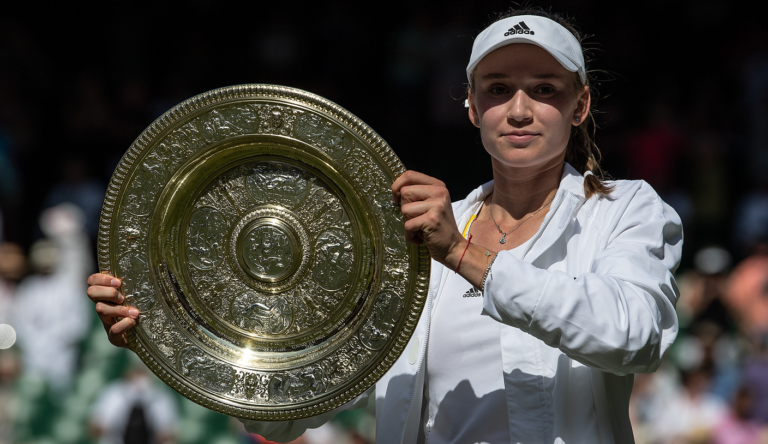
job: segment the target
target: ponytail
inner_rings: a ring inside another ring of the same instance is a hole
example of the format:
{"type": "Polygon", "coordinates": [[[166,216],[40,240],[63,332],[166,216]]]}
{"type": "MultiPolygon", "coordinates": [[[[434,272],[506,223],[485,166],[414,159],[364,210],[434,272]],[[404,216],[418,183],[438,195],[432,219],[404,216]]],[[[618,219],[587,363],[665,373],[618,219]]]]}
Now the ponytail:
{"type": "MultiPolygon", "coordinates": [[[[599,165],[601,158],[600,152],[594,140],[596,126],[591,108],[584,122],[580,125],[572,127],[569,141],[566,151],[565,160],[580,173],[585,176],[584,181],[584,189],[585,197],[588,199],[596,194],[600,196],[607,196],[612,192],[614,187],[603,182],[604,173],[599,165]]],[[[577,91],[584,88],[580,80],[576,74],[577,91]]]]}

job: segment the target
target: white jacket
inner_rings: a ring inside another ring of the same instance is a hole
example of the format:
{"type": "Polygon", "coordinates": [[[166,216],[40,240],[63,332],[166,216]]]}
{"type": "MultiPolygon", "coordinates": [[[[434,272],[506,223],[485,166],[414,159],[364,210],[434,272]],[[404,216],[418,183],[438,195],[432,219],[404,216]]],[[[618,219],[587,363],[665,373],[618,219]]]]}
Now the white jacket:
{"type": "MultiPolygon", "coordinates": [[[[633,373],[652,372],[658,367],[663,353],[674,341],[678,328],[675,306],[679,293],[673,274],[680,261],[683,237],[679,216],[644,181],[617,181],[610,197],[585,199],[582,176],[566,162],[559,190],[538,232],[524,244],[520,261],[506,252],[499,253],[485,287],[483,313],[502,323],[500,338],[510,431],[512,443],[634,443],[627,407],[633,384],[633,373]]],[[[377,444],[415,444],[420,426],[424,377],[423,364],[428,343],[431,307],[450,271],[433,260],[428,302],[415,331],[402,356],[376,385],[377,444]]],[[[246,428],[274,440],[291,440],[309,427],[316,427],[333,417],[335,411],[315,418],[283,423],[246,423],[246,428]]],[[[454,203],[453,209],[459,227],[463,227],[493,187],[492,181],[473,191],[465,200],[454,203]]]]}

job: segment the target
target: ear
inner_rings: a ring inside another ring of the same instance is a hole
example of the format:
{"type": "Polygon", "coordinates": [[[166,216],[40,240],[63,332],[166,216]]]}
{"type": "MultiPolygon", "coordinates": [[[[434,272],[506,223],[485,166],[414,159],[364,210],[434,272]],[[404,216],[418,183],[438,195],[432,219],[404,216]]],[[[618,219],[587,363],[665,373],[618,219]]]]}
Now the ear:
{"type": "Polygon", "coordinates": [[[475,105],[473,99],[471,92],[468,92],[468,96],[467,101],[468,105],[468,115],[469,119],[473,125],[479,128],[480,126],[480,118],[475,105]]]}
{"type": "Polygon", "coordinates": [[[589,87],[585,85],[582,91],[579,96],[577,103],[576,109],[574,111],[572,122],[573,126],[578,126],[585,122],[588,116],[591,105],[591,96],[589,87]]]}

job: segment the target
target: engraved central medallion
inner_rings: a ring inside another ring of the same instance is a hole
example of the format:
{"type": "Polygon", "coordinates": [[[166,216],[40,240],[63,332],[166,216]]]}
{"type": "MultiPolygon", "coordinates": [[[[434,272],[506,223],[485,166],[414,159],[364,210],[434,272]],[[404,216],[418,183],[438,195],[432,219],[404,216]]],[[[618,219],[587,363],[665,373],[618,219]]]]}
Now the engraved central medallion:
{"type": "Polygon", "coordinates": [[[298,216],[286,208],[275,205],[264,205],[245,215],[233,229],[230,239],[230,255],[231,267],[242,281],[253,289],[273,293],[293,288],[305,274],[309,262],[311,251],[309,236],[298,216]]]}
{"type": "Polygon", "coordinates": [[[265,218],[257,220],[249,229],[242,231],[237,243],[238,255],[241,259],[244,271],[256,278],[268,282],[273,282],[281,280],[290,275],[299,263],[301,246],[297,244],[296,237],[282,220],[274,218],[265,218]]]}

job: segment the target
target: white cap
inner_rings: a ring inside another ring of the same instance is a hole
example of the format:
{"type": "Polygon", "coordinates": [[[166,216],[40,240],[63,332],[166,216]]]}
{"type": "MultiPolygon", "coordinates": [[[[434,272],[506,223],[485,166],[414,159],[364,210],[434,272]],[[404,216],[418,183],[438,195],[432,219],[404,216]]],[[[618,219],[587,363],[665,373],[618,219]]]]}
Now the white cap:
{"type": "Polygon", "coordinates": [[[474,42],[469,64],[466,70],[468,80],[480,61],[489,53],[503,46],[513,43],[528,43],[536,45],[548,51],[563,67],[572,72],[578,72],[582,81],[586,83],[585,65],[581,46],[573,34],[556,22],[545,17],[530,15],[522,15],[505,18],[494,23],[479,34],[474,42]]]}

